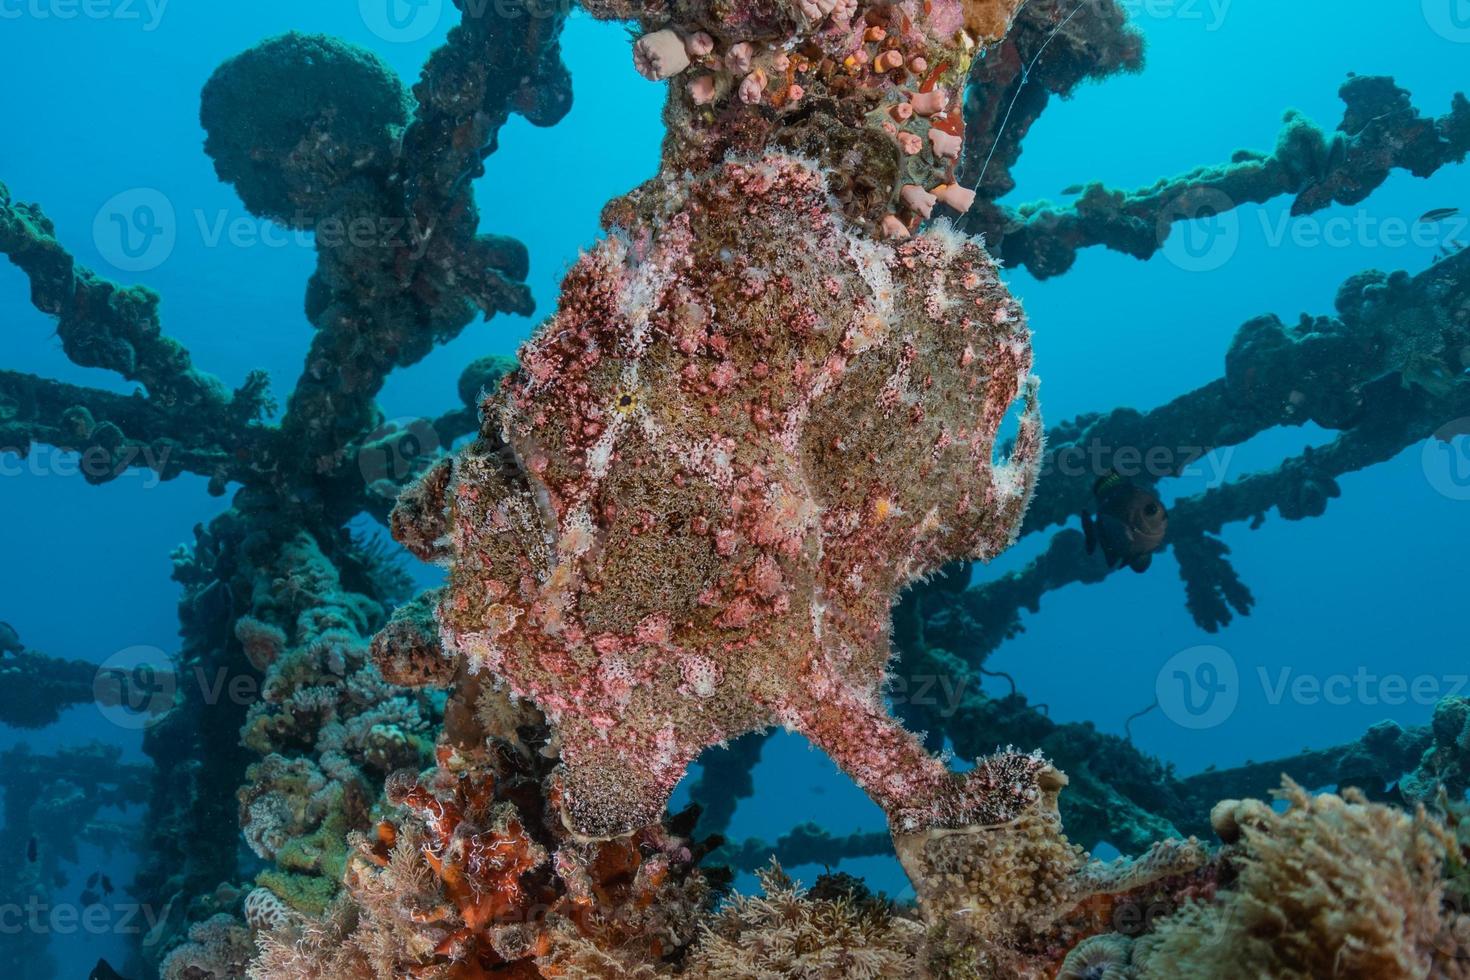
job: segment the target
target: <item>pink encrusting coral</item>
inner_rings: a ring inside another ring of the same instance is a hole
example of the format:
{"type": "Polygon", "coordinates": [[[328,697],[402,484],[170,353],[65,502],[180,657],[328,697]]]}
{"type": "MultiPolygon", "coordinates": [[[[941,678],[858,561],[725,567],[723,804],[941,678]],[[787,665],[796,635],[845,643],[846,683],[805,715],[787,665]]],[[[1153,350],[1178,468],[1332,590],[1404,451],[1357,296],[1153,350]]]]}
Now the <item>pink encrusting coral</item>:
{"type": "Polygon", "coordinates": [[[1039,758],[1006,753],[963,778],[952,774],[889,716],[882,703],[891,604],[904,585],[960,557],[990,558],[1009,544],[1029,499],[1042,442],[1025,320],[981,246],[940,225],[891,245],[856,234],[837,213],[822,171],[801,158],[773,154],[651,189],[656,208],[621,225],[568,273],[559,310],[521,353],[521,368],[487,404],[481,439],[424,484],[446,496],[451,577],[439,610],[446,645],[541,707],[559,735],[561,801],[570,826],[587,836],[616,835],[655,821],[688,764],[705,748],[774,723],[804,733],[843,766],[903,829],[1007,820],[1034,798],[1039,758]],[[996,433],[1018,397],[1027,401],[1011,459],[994,463],[996,433]]]}
{"type": "MultiPolygon", "coordinates": [[[[1022,0],[905,0],[861,3],[851,0],[584,0],[583,6],[595,17],[637,21],[641,35],[632,48],[635,68],[650,80],[675,79],[669,90],[664,173],[703,172],[720,164],[729,153],[749,159],[775,149],[807,155],[832,172],[830,186],[843,212],[859,229],[876,237],[901,238],[913,233],[929,212],[898,192],[907,184],[938,194],[937,187],[953,186],[964,133],[963,94],[971,59],[981,46],[1002,38],[1022,0]]],[[[963,213],[970,200],[939,197],[963,213]]]]}

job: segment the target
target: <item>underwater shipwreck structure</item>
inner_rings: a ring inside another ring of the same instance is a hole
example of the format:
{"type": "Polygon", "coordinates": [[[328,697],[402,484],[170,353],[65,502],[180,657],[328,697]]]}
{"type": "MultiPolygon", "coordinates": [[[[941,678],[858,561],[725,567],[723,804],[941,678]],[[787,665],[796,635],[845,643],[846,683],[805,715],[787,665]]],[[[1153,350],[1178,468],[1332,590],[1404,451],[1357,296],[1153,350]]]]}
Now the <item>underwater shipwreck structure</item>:
{"type": "MultiPolygon", "coordinates": [[[[315,332],[300,379],[279,408],[260,374],[229,392],[164,332],[158,295],[78,267],[43,210],[0,186],[0,249],[23,271],[70,359],[138,383],[131,398],[0,370],[0,447],[23,454],[39,443],[86,455],[94,483],[138,466],[201,477],[230,504],[175,555],[183,643],[173,670],[258,678],[258,701],[208,703],[196,684],[178,683],[144,738],[153,767],[120,767],[99,748],[5,760],[7,831],[38,833],[44,853],[87,832],[102,805],[147,805],[144,867],[130,891],[158,913],[133,966],[173,980],[240,978],[1470,976],[1463,825],[1470,700],[1447,698],[1423,730],[1380,724],[1354,744],[1182,779],[1122,738],[1050,719],[1022,696],[967,684],[956,712],[883,704],[892,677],[975,676],[1048,592],[1110,574],[1064,524],[1117,454],[1156,445],[1222,447],[1308,420],[1340,434],[1328,446],[1173,504],[1168,537],[1197,623],[1213,631],[1254,602],[1217,534],[1226,523],[1321,516],[1345,474],[1382,462],[1470,414],[1470,253],[1450,254],[1417,276],[1366,271],[1343,284],[1333,311],[1289,325],[1267,314],[1240,327],[1218,380],[1145,414],[1124,408],[1042,429],[1025,316],[998,276],[1002,264],[1056,276],[1092,245],[1149,259],[1176,224],[1234,204],[1290,197],[1294,214],[1362,200],[1396,168],[1424,177],[1470,153],[1470,102],[1427,116],[1387,77],[1350,78],[1336,130],[1289,116],[1276,147],[1129,192],[1091,184],[1069,205],[1002,206],[1025,133],[1055,95],[1141,64],[1143,44],[1113,0],[777,0],[766,2],[587,0],[590,15],[631,24],[636,68],[669,88],[661,171],[604,209],[605,237],[568,272],[557,310],[519,353],[466,366],[457,409],[409,430],[386,426],[374,400],[385,379],[484,317],[531,311],[523,246],[480,231],[472,186],[510,113],[552,126],[572,100],[557,42],[563,15],[498,19],[469,4],[410,92],[374,55],[331,38],[293,34],[265,41],[219,67],[201,96],[207,154],[253,214],[304,229],[328,220],[420,229],[418,238],[321,242],[305,305],[315,332]],[[801,731],[885,809],[891,832],[843,837],[801,826],[774,843],[722,837],[771,727],[801,731]],[[918,904],[897,907],[839,871],[800,891],[770,859],[789,865],[894,852],[913,882],[918,904]],[[412,554],[448,568],[444,587],[414,596],[390,556],[347,530],[367,512],[412,554]],[[1051,534],[1049,546],[1023,570],[970,585],[967,568],[1030,534],[1051,534]],[[764,896],[726,897],[730,867],[761,871],[764,896]],[[698,759],[693,809],[668,814],[669,793],[698,759]],[[933,753],[946,745],[973,766],[956,774],[933,753]],[[1048,465],[1078,450],[1102,472],[1048,465]],[[1101,863],[1085,851],[1106,840],[1126,856],[1101,863]],[[1017,434],[996,444],[1019,401],[1017,434]]],[[[40,728],[71,703],[137,701],[127,673],[95,684],[92,666],[56,660],[2,636],[0,723],[40,728]]],[[[37,937],[0,935],[0,963],[10,978],[47,976],[37,937]]],[[[14,889],[45,889],[44,867],[14,889]]]]}

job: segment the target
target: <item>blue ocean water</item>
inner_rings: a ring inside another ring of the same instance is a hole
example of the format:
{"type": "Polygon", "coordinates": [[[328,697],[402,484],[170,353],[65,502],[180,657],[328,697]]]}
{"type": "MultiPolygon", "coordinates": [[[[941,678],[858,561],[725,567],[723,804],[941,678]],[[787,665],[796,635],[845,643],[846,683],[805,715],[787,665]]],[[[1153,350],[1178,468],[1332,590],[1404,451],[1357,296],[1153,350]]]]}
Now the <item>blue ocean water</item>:
{"type": "MultiPolygon", "coordinates": [[[[1470,578],[1470,502],[1436,490],[1418,445],[1386,464],[1347,477],[1324,518],[1225,529],[1236,566],[1259,600],[1255,612],[1208,636],[1189,619],[1172,557],[1160,555],[1150,573],[1056,591],[989,663],[1059,720],[1089,720],[1110,733],[1154,699],[1160,673],[1177,653],[1205,644],[1220,648],[1237,670],[1236,706],[1217,725],[1193,730],[1154,710],[1131,725],[1136,744],[1187,772],[1352,740],[1381,718],[1422,725],[1437,698],[1466,686],[1465,582],[1470,578]],[[1280,696],[1281,684],[1295,677],[1354,679],[1345,696],[1280,696]],[[1382,678],[1431,679],[1433,695],[1396,696],[1382,678]]],[[[6,93],[0,176],[16,198],[40,202],[79,261],[118,281],[145,283],[162,293],[165,327],[191,350],[198,366],[237,386],[251,369],[266,369],[281,397],[294,385],[310,336],[301,296],[314,262],[310,240],[251,217],[214,174],[198,123],[198,89],[219,62],[262,38],[289,30],[330,33],[373,49],[409,81],[450,24],[448,12],[423,36],[400,42],[374,33],[358,4],[267,0],[246,4],[111,0],[90,7],[53,0],[0,0],[0,90],[6,93]],[[94,219],[111,198],[143,189],[160,192],[173,207],[171,251],[147,270],[129,270],[94,219]]],[[[1470,32],[1451,16],[1464,0],[1412,0],[1390,5],[1359,0],[1139,0],[1129,6],[1149,43],[1145,71],[1083,86],[1071,100],[1051,106],[1027,138],[1011,203],[1061,196],[1062,187],[1091,179],[1127,189],[1228,158],[1237,147],[1269,151],[1289,107],[1330,128],[1342,115],[1336,90],[1349,73],[1393,75],[1426,114],[1444,113],[1470,68],[1470,32]]],[[[1239,210],[1229,260],[1202,272],[1160,256],[1146,263],[1098,248],[1085,251],[1068,275],[1038,283],[1020,269],[1008,275],[1030,316],[1048,421],[1125,405],[1147,410],[1219,377],[1234,330],[1255,314],[1329,314],[1338,284],[1363,268],[1423,270],[1438,247],[1393,233],[1433,207],[1470,207],[1470,178],[1452,165],[1426,181],[1398,171],[1360,207],[1331,209],[1308,220],[1345,233],[1320,242],[1291,232],[1286,198],[1239,210]]],[[[177,649],[176,589],[168,554],[224,505],[191,475],[163,484],[144,471],[92,488],[58,455],[41,449],[28,461],[0,457],[0,613],[34,649],[99,662],[125,646],[177,649]]],[[[476,188],[485,230],[516,236],[529,248],[538,317],[554,308],[558,278],[597,234],[601,204],[652,174],[657,162],[662,91],[633,72],[624,30],[574,14],[562,42],[576,91],[574,109],[558,126],[543,130],[513,118],[476,188]]],[[[772,839],[805,819],[838,831],[882,828],[881,812],[798,736],[777,735],[756,772],[758,797],[739,808],[731,834],[772,839]]],[[[380,401],[390,419],[433,415],[454,405],[461,367],[483,353],[512,354],[538,320],[500,315],[392,377],[380,401]]],[[[0,265],[0,366],[125,393],[133,386],[65,360],[48,319],[29,305],[24,277],[0,265]]],[[[1237,477],[1332,437],[1310,426],[1267,433],[1163,492],[1190,494],[1220,476],[1237,477]]],[[[138,733],[115,730],[87,706],[42,732],[0,731],[0,750],[23,740],[43,751],[97,737],[123,745],[128,760],[143,761],[138,733]]],[[[56,942],[64,976],[82,976],[97,956],[121,953],[120,936],[56,942]]],[[[865,859],[850,868],[897,895],[906,887],[894,861],[865,859]]],[[[85,849],[72,891],[95,865],[125,881],[131,859],[85,849]]],[[[1046,540],[1036,535],[976,577],[1020,567],[1046,540]]]]}

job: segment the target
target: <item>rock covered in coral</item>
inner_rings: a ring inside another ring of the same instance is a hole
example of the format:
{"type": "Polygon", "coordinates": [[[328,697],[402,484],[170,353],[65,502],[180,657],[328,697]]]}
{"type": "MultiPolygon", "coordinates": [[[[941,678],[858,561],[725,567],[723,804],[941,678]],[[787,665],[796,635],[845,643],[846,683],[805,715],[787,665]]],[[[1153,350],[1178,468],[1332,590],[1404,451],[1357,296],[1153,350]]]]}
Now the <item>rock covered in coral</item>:
{"type": "Polygon", "coordinates": [[[1398,783],[1400,791],[1408,802],[1432,805],[1442,789],[1454,799],[1463,799],[1470,782],[1470,697],[1448,696],[1436,704],[1430,729],[1432,743],[1424,751],[1414,771],[1403,776],[1398,783]]]}
{"type": "Polygon", "coordinates": [[[345,588],[340,573],[311,536],[303,533],[267,552],[272,561],[254,571],[252,607],[256,615],[237,619],[235,633],[247,658],[263,671],[258,700],[249,706],[240,738],[244,746],[263,757],[247,769],[245,783],[237,792],[241,831],[254,854],[271,864],[256,880],[296,912],[319,916],[334,900],[348,858],[347,833],[369,827],[371,804],[388,773],[426,764],[431,756],[435,707],[425,695],[395,686],[381,675],[370,656],[369,635],[383,622],[383,607],[366,595],[345,588]]]}
{"type": "Polygon", "coordinates": [[[917,919],[900,914],[890,903],[853,888],[822,889],[823,879],[810,893],[802,889],[776,865],[759,874],[763,894],[758,897],[736,896],[709,921],[697,949],[690,955],[685,974],[703,980],[775,980],[780,977],[807,980],[880,980],[912,976],[925,928],[917,919]]]}
{"type": "Polygon", "coordinates": [[[440,643],[438,625],[433,614],[439,595],[437,590],[430,590],[397,608],[384,629],[374,636],[371,646],[372,659],[379,672],[388,683],[406,687],[449,686],[453,679],[456,665],[453,659],[446,656],[440,643]]]}
{"type": "Polygon", "coordinates": [[[162,980],[236,980],[244,976],[255,950],[250,931],[231,915],[221,913],[191,927],[187,942],[174,950],[164,959],[161,969],[162,980]]]}
{"type": "Polygon", "coordinates": [[[975,196],[955,175],[964,137],[963,90],[974,50],[1003,36],[1020,4],[1017,0],[909,0],[864,4],[853,0],[788,0],[772,3],[715,3],[693,0],[662,4],[598,0],[583,5],[596,17],[637,20],[646,31],[633,46],[634,66],[650,80],[671,79],[664,158],[665,173],[708,170],[730,153],[752,157],[778,150],[811,156],[827,169],[840,209],[863,234],[902,239],[915,231],[940,201],[964,213],[975,196]]]}
{"type": "Polygon", "coordinates": [[[205,146],[222,181],[232,184],[251,213],[295,227],[311,227],[322,212],[327,195],[360,173],[387,170],[393,158],[394,142],[408,118],[408,97],[393,70],[370,52],[328,36],[290,33],[262,42],[219,66],[203,90],[200,120],[208,135],[205,146]]]}
{"type": "Polygon", "coordinates": [[[1057,975],[1057,980],[1128,980],[1133,944],[1132,938],[1116,934],[1107,934],[1089,937],[1068,953],[1057,975]]]}
{"type": "Polygon", "coordinates": [[[1122,857],[1108,864],[1092,860],[1063,834],[1057,802],[1067,778],[1049,767],[1037,776],[1038,790],[1034,803],[1013,820],[999,824],[933,829],[894,836],[899,857],[915,886],[919,909],[930,928],[919,955],[924,975],[942,978],[1049,977],[1056,975],[1068,950],[1111,923],[1130,918],[1142,908],[1177,907],[1179,896],[1207,887],[1212,877],[1206,848],[1193,838],[1161,841],[1136,858],[1122,857]]]}
{"type": "Polygon", "coordinates": [[[1430,814],[1422,806],[1411,812],[1368,801],[1359,791],[1313,795],[1288,780],[1277,795],[1287,803],[1284,810],[1258,800],[1224,800],[1214,807],[1210,820],[1226,846],[1212,861],[1217,887],[1174,892],[1184,903],[1162,915],[1097,917],[1116,931],[1095,934],[1074,945],[1064,958],[1059,978],[1123,980],[1235,977],[1287,980],[1328,977],[1398,980],[1470,977],[1470,918],[1464,914],[1465,845],[1450,824],[1462,808],[1456,805],[1448,815],[1430,814]]]}
{"type": "Polygon", "coordinates": [[[900,588],[958,556],[989,558],[1009,544],[1033,487],[1040,433],[1025,320],[981,247],[941,226],[890,246],[859,237],[834,213],[820,170],[794,157],[726,164],[697,181],[667,187],[667,207],[653,220],[620,228],[569,273],[558,315],[522,350],[520,369],[490,402],[483,437],[411,494],[410,540],[433,541],[444,535],[441,508],[449,508],[452,576],[439,610],[446,646],[542,707],[557,728],[565,771],[560,792],[575,829],[589,835],[617,834],[654,821],[688,763],[705,747],[776,722],[802,732],[834,757],[898,822],[914,826],[1006,817],[1029,787],[957,780],[890,719],[880,702],[892,600],[900,588]],[[1022,395],[1029,401],[1011,461],[993,463],[996,430],[1022,395]]]}
{"type": "Polygon", "coordinates": [[[1229,857],[1239,876],[1214,902],[1188,905],[1134,945],[1130,976],[1148,980],[1178,977],[1267,977],[1290,980],[1324,977],[1371,978],[1457,978],[1470,976],[1470,921],[1450,900],[1447,877],[1461,873],[1465,860],[1453,832],[1422,808],[1412,813],[1369,802],[1358,791],[1313,796],[1288,780],[1281,794],[1288,806],[1281,812],[1260,801],[1227,801],[1216,807],[1211,819],[1225,840],[1237,840],[1238,851],[1229,857]]]}
{"type": "Polygon", "coordinates": [[[323,914],[310,918],[291,917],[264,935],[262,955],[251,975],[263,980],[425,977],[446,980],[495,976],[588,978],[661,976],[693,941],[710,902],[711,889],[695,866],[708,848],[693,845],[683,836],[692,824],[692,815],[605,842],[573,839],[542,799],[543,771],[555,763],[508,733],[519,721],[534,726],[535,715],[518,713],[502,694],[486,693],[480,744],[465,751],[479,756],[469,760],[447,745],[441,747],[441,767],[421,779],[406,770],[389,777],[387,792],[390,809],[371,835],[357,835],[344,876],[345,896],[323,914]]]}

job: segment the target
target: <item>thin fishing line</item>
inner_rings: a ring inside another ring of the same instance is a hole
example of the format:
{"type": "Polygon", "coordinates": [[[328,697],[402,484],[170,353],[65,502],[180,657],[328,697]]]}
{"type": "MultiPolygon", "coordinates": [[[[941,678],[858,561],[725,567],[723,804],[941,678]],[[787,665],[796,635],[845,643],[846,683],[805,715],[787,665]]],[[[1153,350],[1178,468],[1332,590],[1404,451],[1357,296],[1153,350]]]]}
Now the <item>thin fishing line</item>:
{"type": "Polygon", "coordinates": [[[973,188],[977,190],[987,171],[1007,126],[1015,105],[1029,78],[1030,73],[1050,43],[1070,22],[1090,0],[1080,0],[1069,15],[1051,32],[1030,62],[1022,69],[1021,80],[1008,107],[994,142],[973,188]]]}

